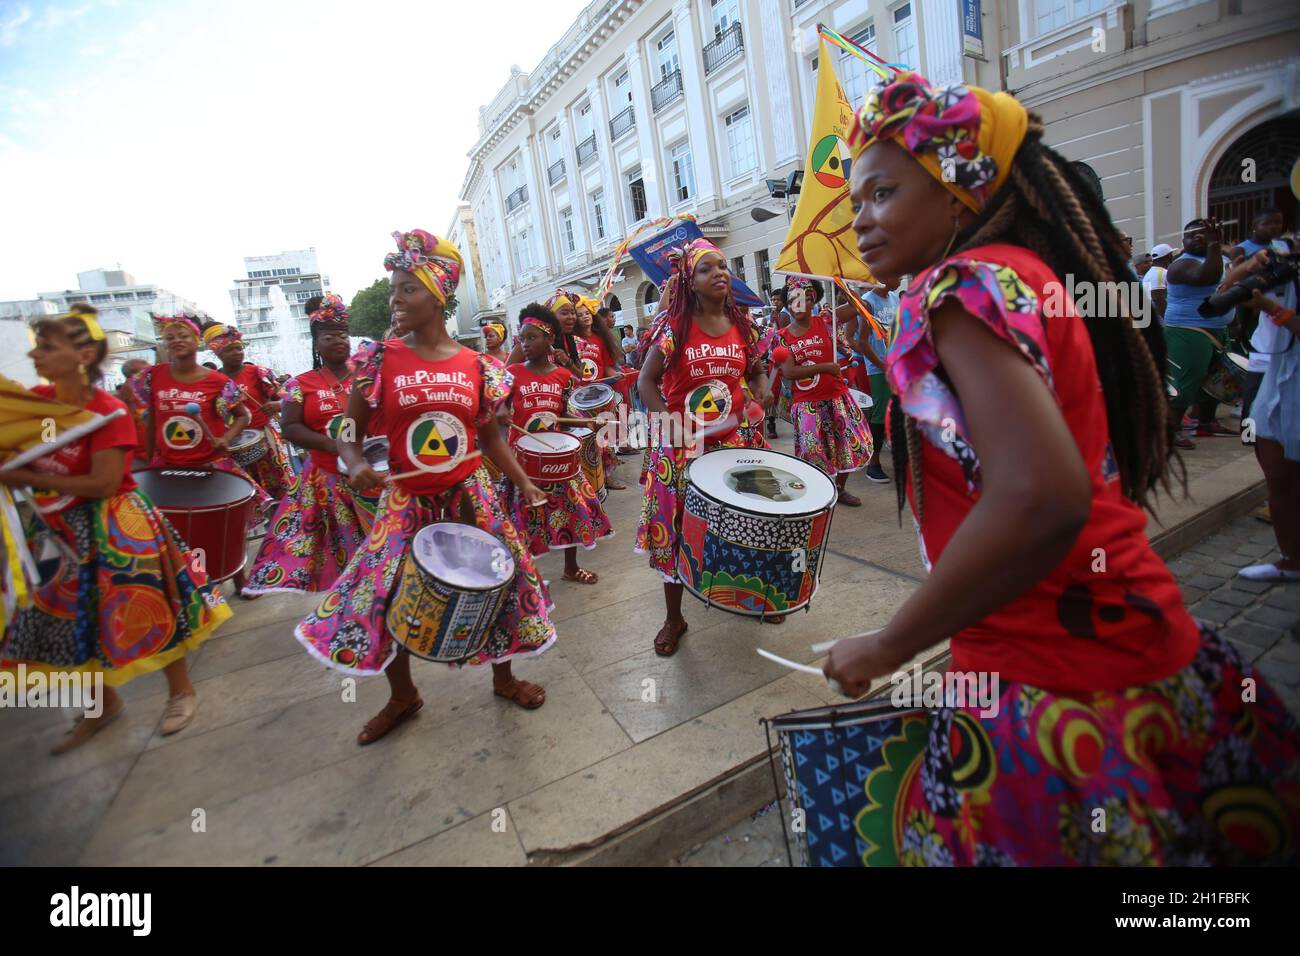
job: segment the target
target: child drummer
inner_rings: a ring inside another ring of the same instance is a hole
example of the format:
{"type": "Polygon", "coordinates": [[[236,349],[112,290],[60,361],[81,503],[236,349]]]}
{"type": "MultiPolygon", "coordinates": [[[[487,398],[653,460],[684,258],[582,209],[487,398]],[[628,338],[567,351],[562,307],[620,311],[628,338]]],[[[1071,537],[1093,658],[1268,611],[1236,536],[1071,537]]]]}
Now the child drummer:
{"type": "Polygon", "coordinates": [[[458,283],[463,261],[455,246],[422,230],[394,234],[399,249],[384,259],[391,276],[390,305],[398,337],[359,349],[346,416],[341,451],[353,485],[363,493],[382,488],[385,479],[362,458],[362,442],[373,416],[381,416],[393,474],[380,500],[372,532],[317,608],[303,620],[294,633],[311,654],[337,670],[364,675],[386,673],[392,698],[358,735],[358,744],[370,744],[419,711],[423,703],[411,677],[409,654],[386,629],[384,614],[415,532],[433,522],[451,520],[476,525],[507,544],[517,571],[484,648],[465,664],[492,663],[494,693],[530,710],[545,703],[544,688],[512,675],[512,659],[540,654],[556,640],[549,616],[549,595],[524,542],[500,504],[481,457],[486,453],[530,504],[541,506],[547,498],[527,477],[500,435],[495,414],[510,392],[510,377],[498,361],[461,346],[447,334],[444,318],[446,302],[458,283]]]}
{"type": "MultiPolygon", "coordinates": [[[[597,541],[613,536],[612,527],[589,480],[583,472],[567,482],[542,486],[547,500],[541,508],[532,508],[523,500],[519,488],[505,481],[503,503],[515,526],[527,536],[532,555],[539,556],[551,550],[564,550],[565,559],[564,580],[595,585],[599,576],[578,566],[577,546],[593,550],[597,541]]],[[[527,362],[510,366],[511,446],[525,433],[555,432],[558,418],[564,416],[570,394],[578,381],[571,372],[552,363],[550,357],[554,343],[561,334],[558,321],[550,310],[534,302],[521,311],[519,337],[527,362]]]]}

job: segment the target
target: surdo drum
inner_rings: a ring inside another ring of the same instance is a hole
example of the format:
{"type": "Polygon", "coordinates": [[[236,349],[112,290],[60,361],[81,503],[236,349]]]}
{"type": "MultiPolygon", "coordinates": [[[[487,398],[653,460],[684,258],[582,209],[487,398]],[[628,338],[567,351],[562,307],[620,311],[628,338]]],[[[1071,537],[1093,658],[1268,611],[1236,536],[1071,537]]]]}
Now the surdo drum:
{"type": "Polygon", "coordinates": [[[815,466],[785,454],[764,449],[726,448],[709,452],[691,462],[686,473],[687,488],[676,573],[688,591],[707,603],[738,614],[761,617],[784,614],[808,606],[815,592],[837,494],[833,480],[815,466]]]}
{"type": "Polygon", "coordinates": [[[241,467],[248,467],[265,457],[269,451],[269,445],[263,429],[244,429],[234,440],[230,446],[230,454],[241,467]]]}
{"type": "Polygon", "coordinates": [[[567,482],[581,473],[581,443],[578,438],[563,432],[546,432],[521,436],[515,446],[516,454],[526,474],[534,483],[550,485],[567,482]]]}
{"type": "Polygon", "coordinates": [[[247,480],[225,471],[183,470],[150,467],[133,473],[140,489],[167,519],[190,551],[201,551],[205,571],[212,582],[220,582],[237,574],[245,565],[247,528],[254,512],[255,487],[247,480]]]}
{"type": "Polygon", "coordinates": [[[564,428],[563,432],[576,438],[580,444],[580,463],[581,469],[600,501],[604,502],[608,493],[605,481],[603,458],[593,429],[580,426],[569,426],[564,428]]]}
{"type": "Polygon", "coordinates": [[[506,546],[494,536],[476,527],[452,522],[440,522],[426,526],[415,534],[405,557],[398,585],[390,601],[385,620],[389,633],[411,653],[425,660],[457,664],[475,655],[484,647],[515,575],[515,563],[506,546]]]}

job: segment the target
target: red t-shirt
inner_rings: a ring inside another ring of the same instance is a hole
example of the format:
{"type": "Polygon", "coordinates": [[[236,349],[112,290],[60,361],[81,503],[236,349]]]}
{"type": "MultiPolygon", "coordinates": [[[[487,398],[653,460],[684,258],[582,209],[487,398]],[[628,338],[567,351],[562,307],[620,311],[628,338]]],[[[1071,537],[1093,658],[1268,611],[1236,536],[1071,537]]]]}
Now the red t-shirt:
{"type": "MultiPolygon", "coordinates": [[[[946,405],[949,393],[933,371],[927,379],[917,373],[931,363],[931,341],[918,318],[922,301],[934,308],[950,293],[970,311],[993,315],[986,323],[1011,346],[1049,375],[1058,405],[1091,477],[1092,499],[1088,521],[1065,560],[1028,592],[952,637],[953,670],[998,672],[1002,678],[1064,692],[1111,690],[1157,681],[1178,672],[1192,660],[1199,646],[1199,627],[1186,611],[1175,578],[1147,541],[1145,512],[1123,495],[1109,440],[1107,414],[1089,334],[1067,298],[1064,316],[1042,318],[1047,284],[1061,282],[1041,258],[1022,248],[1000,244],[969,250],[947,262],[980,262],[987,271],[976,280],[970,266],[964,276],[944,279],[945,295],[928,299],[935,269],[920,274],[900,302],[898,328],[887,362],[891,386],[898,388],[905,411],[952,425],[965,419],[946,405]],[[1000,319],[989,289],[1016,290],[1016,278],[1038,298],[1008,296],[1000,319]]],[[[980,496],[970,485],[972,448],[959,448],[956,459],[929,440],[921,441],[924,500],[921,533],[927,556],[936,561],[980,496]]],[[[916,508],[909,474],[908,495],[916,508]]]]}
{"type": "MultiPolygon", "coordinates": [[[[548,375],[540,375],[529,370],[525,363],[518,363],[507,368],[513,380],[510,395],[512,410],[512,422],[526,431],[553,430],[554,426],[543,430],[545,412],[564,417],[569,393],[576,380],[569,370],[557,367],[548,375]]],[[[512,428],[509,441],[513,445],[521,435],[512,428]]]]}
{"type": "MultiPolygon", "coordinates": [[[[352,386],[351,376],[340,383],[329,370],[322,368],[302,373],[289,380],[284,386],[284,400],[301,406],[303,410],[302,420],[307,429],[337,439],[352,386]]],[[[309,455],[317,467],[330,474],[338,474],[337,455],[309,448],[309,455]]]]}
{"type": "Polygon", "coordinates": [[[583,382],[588,382],[601,378],[605,369],[615,367],[615,362],[606,344],[594,331],[585,336],[580,336],[575,334],[574,338],[580,357],[583,361],[582,378],[583,382]]]}
{"type": "MultiPolygon", "coordinates": [[[[120,495],[135,490],[137,485],[130,471],[132,452],[136,446],[136,431],[133,419],[125,403],[101,389],[96,389],[85,409],[103,416],[122,408],[126,413],[80,439],[32,463],[30,469],[45,474],[67,476],[82,476],[91,474],[93,453],[119,447],[126,452],[122,479],[114,495],[120,495]]],[[[33,491],[33,499],[38,510],[45,514],[56,513],[81,504],[89,499],[46,491],[33,491]]],[[[30,391],[45,398],[56,398],[54,385],[37,385],[30,391]]]]}
{"type": "Polygon", "coordinates": [[[235,407],[240,404],[240,396],[233,382],[224,374],[214,370],[196,383],[182,383],[173,377],[167,364],[150,367],[131,379],[131,383],[139,399],[151,412],[154,430],[155,455],[167,465],[200,465],[211,461],[217,456],[212,444],[212,436],[220,437],[229,429],[228,419],[235,407]],[[186,405],[198,404],[202,424],[187,410],[186,405]]]}
{"type": "MultiPolygon", "coordinates": [[[[821,316],[812,316],[806,333],[796,336],[791,325],[778,331],[778,336],[783,346],[774,353],[774,359],[779,363],[783,363],[787,353],[794,358],[796,366],[824,364],[836,361],[829,328],[821,316]]],[[[791,380],[792,402],[814,402],[834,399],[847,394],[847,386],[842,377],[820,374],[808,378],[791,380]]]]}
{"type": "Polygon", "coordinates": [[[269,416],[260,410],[264,403],[275,401],[280,398],[280,390],[272,383],[269,370],[251,363],[245,363],[237,373],[232,377],[233,381],[252,397],[252,401],[244,400],[244,406],[250,412],[251,418],[249,428],[260,429],[268,424],[269,416]]]}
{"type": "Polygon", "coordinates": [[[451,359],[433,362],[420,357],[400,339],[389,339],[379,347],[370,346],[356,363],[357,387],[363,388],[372,407],[380,409],[389,443],[389,466],[394,475],[413,471],[417,474],[397,481],[407,491],[421,496],[442,493],[471,474],[480,464],[476,429],[487,422],[509,393],[509,377],[502,365],[494,359],[464,347],[451,359]]]}
{"type": "MultiPolygon", "coordinates": [[[[691,416],[697,424],[695,428],[706,427],[733,415],[738,423],[745,405],[741,384],[747,368],[746,348],[739,330],[733,325],[721,336],[709,336],[696,323],[692,324],[687,341],[678,345],[674,331],[665,323],[655,342],[667,361],[673,351],[679,348],[681,352],[664,374],[662,385],[668,411],[691,416]]],[[[709,441],[722,441],[734,433],[734,428],[711,436],[709,441]]]]}

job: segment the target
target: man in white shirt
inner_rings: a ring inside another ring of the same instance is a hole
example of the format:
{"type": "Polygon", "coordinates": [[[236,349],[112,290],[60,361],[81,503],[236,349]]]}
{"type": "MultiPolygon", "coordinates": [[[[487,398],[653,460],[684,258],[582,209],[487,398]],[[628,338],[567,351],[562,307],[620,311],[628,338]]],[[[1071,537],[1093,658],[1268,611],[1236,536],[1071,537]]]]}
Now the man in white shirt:
{"type": "Polygon", "coordinates": [[[1150,253],[1151,265],[1141,276],[1145,292],[1155,308],[1158,317],[1163,320],[1167,299],[1167,268],[1175,257],[1176,251],[1170,244],[1161,243],[1153,247],[1150,253]]]}

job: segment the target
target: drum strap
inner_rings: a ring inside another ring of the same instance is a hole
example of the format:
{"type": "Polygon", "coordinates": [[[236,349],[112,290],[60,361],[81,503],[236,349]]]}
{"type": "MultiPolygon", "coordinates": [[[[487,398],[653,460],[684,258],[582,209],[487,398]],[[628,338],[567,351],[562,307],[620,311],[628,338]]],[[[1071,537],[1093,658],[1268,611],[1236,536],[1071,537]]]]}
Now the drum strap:
{"type": "Polygon", "coordinates": [[[1206,329],[1197,327],[1195,330],[1205,335],[1214,345],[1216,351],[1221,352],[1226,349],[1226,342],[1222,342],[1214,335],[1206,329]]]}

